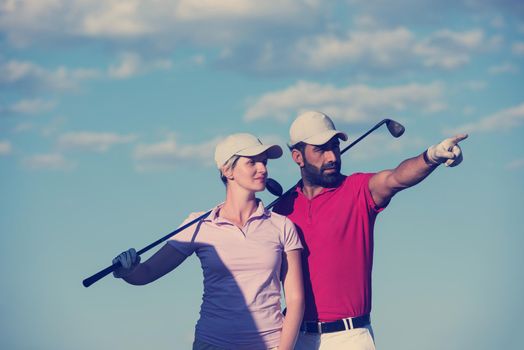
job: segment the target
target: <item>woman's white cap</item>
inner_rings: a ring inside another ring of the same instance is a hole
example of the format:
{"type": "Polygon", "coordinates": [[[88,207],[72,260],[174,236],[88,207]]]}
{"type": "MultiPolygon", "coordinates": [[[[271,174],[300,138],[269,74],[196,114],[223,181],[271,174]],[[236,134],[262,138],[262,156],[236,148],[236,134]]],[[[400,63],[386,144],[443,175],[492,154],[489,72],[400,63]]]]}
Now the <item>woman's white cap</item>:
{"type": "Polygon", "coordinates": [[[237,133],[229,136],[217,144],[215,151],[215,161],[219,170],[233,155],[246,156],[255,156],[266,152],[267,157],[270,159],[275,159],[281,157],[283,152],[281,147],[275,144],[269,145],[265,145],[256,137],[247,133],[237,133]]]}
{"type": "Polygon", "coordinates": [[[323,145],[335,136],[344,141],[348,139],[347,134],[336,130],[333,122],[326,114],[316,111],[306,111],[297,117],[292,124],[290,128],[290,141],[289,146],[292,147],[298,143],[302,142],[313,145],[323,145]]]}

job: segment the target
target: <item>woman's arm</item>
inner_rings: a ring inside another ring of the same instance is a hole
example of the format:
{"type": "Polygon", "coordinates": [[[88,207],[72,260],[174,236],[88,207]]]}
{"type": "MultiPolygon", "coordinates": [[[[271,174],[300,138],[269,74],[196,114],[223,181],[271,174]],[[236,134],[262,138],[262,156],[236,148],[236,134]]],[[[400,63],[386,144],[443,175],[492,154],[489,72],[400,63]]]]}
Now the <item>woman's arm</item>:
{"type": "Polygon", "coordinates": [[[304,297],[302,273],[301,262],[301,249],[296,249],[284,253],[282,269],[282,280],[284,288],[285,301],[287,310],[282,329],[279,347],[279,350],[292,350],[295,344],[304,312],[304,297]]]}
{"type": "Polygon", "coordinates": [[[135,266],[131,263],[131,267],[127,269],[123,268],[119,270],[115,271],[115,277],[120,277],[132,285],[144,285],[150,283],[170,272],[182,263],[186,259],[186,255],[183,254],[169,244],[166,244],[146,261],[135,266]]]}

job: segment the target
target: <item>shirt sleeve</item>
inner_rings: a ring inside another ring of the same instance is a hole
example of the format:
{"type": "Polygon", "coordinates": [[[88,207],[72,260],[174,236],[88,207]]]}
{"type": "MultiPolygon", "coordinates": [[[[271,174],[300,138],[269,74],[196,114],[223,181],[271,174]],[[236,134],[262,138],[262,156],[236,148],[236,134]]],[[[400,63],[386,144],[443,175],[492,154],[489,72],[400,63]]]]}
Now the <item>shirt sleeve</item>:
{"type": "Polygon", "coordinates": [[[284,221],[283,235],[283,239],[284,251],[289,251],[297,249],[303,249],[302,245],[295,226],[293,222],[287,218],[285,218],[284,221]]]}
{"type": "MultiPolygon", "coordinates": [[[[195,240],[197,231],[199,227],[202,223],[202,220],[197,222],[171,237],[167,243],[178,250],[178,251],[187,256],[190,256],[195,251],[196,247],[195,240]]],[[[181,227],[201,216],[205,212],[198,212],[196,213],[191,213],[183,222],[179,227],[181,227]]]]}
{"type": "Polygon", "coordinates": [[[369,189],[369,182],[371,178],[376,174],[374,173],[360,173],[359,176],[361,189],[360,193],[363,194],[363,199],[365,200],[367,208],[370,213],[377,214],[386,208],[387,204],[381,207],[377,206],[374,201],[371,193],[369,189]]]}

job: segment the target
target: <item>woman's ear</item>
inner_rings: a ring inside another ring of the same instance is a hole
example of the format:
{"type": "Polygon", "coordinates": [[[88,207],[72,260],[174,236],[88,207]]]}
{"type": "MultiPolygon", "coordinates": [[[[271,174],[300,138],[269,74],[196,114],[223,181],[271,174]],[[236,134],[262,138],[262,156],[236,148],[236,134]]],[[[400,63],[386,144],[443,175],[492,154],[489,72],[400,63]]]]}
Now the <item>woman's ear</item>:
{"type": "Polygon", "coordinates": [[[229,180],[234,180],[233,173],[233,169],[231,167],[227,167],[223,166],[221,169],[222,175],[228,179],[229,180]]]}
{"type": "Polygon", "coordinates": [[[304,160],[303,155],[299,150],[295,149],[293,149],[292,152],[292,158],[294,162],[302,168],[304,165],[304,160]]]}

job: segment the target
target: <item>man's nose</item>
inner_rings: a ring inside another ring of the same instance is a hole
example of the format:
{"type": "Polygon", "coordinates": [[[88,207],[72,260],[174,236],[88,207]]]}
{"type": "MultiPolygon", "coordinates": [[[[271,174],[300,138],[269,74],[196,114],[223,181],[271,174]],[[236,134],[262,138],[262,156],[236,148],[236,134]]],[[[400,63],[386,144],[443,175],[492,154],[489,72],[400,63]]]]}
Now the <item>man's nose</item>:
{"type": "Polygon", "coordinates": [[[324,159],[326,163],[333,162],[334,162],[337,160],[337,156],[333,150],[328,150],[324,152],[324,159]]]}

